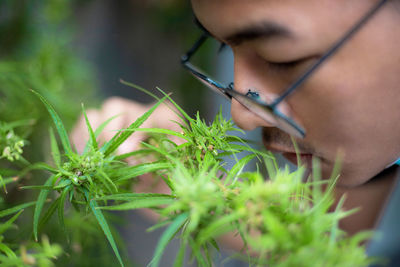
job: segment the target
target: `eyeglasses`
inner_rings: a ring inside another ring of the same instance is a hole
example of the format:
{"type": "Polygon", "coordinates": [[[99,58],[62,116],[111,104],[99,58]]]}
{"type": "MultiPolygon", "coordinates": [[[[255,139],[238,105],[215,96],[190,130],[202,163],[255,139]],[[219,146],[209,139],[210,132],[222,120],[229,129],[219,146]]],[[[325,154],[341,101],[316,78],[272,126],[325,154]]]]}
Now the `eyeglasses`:
{"type": "Polygon", "coordinates": [[[233,98],[253,113],[269,123],[295,137],[304,138],[307,132],[292,119],[281,112],[277,107],[284,99],[290,95],[297,89],[329,58],[336,53],[341,46],[347,41],[387,2],[387,0],[381,0],[365,15],[321,57],[310,67],[278,97],[270,103],[265,102],[260,100],[258,93],[249,90],[247,94],[243,94],[235,90],[233,83],[225,86],[211,78],[204,73],[199,69],[190,63],[192,56],[198,51],[201,46],[210,36],[205,32],[196,42],[188,52],[181,57],[181,63],[192,75],[203,83],[209,88],[230,100],[233,98]]]}

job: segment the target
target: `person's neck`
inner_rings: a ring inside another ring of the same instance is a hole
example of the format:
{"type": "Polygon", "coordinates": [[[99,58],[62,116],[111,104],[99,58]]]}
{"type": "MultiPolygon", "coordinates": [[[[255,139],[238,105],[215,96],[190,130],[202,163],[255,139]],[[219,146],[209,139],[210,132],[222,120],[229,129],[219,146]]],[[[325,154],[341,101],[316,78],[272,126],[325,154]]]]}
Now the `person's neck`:
{"type": "Polygon", "coordinates": [[[341,220],[340,224],[340,228],[351,235],[363,230],[371,230],[376,227],[383,212],[394,187],[399,166],[393,166],[380,173],[368,182],[359,186],[351,188],[346,187],[346,188],[338,186],[335,189],[335,196],[336,202],[345,194],[346,196],[343,208],[347,210],[355,208],[360,208],[360,210],[353,214],[341,220]]]}

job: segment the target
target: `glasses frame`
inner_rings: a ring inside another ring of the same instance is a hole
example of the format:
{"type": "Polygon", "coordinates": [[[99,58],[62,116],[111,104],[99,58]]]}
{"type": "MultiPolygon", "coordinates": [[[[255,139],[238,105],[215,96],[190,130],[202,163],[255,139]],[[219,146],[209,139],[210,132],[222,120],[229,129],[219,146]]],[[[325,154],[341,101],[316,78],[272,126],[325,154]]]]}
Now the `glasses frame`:
{"type": "Polygon", "coordinates": [[[203,33],[199,39],[195,43],[181,58],[181,63],[193,76],[201,81],[208,87],[230,100],[233,98],[253,113],[270,123],[272,122],[265,117],[272,116],[276,122],[286,123],[287,127],[291,128],[290,130],[286,129],[275,123],[275,126],[290,134],[300,138],[305,138],[306,131],[292,119],[286,116],[276,108],[283,100],[294,92],[325,62],[331,57],[380,9],[388,0],[381,0],[375,5],[329,49],[323,55],[296,80],[279,96],[269,104],[262,101],[257,97],[254,97],[255,93],[250,93],[250,96],[240,93],[234,89],[233,83],[230,83],[227,87],[211,78],[199,69],[190,63],[190,60],[199,49],[204,42],[211,36],[207,33],[203,33]]]}

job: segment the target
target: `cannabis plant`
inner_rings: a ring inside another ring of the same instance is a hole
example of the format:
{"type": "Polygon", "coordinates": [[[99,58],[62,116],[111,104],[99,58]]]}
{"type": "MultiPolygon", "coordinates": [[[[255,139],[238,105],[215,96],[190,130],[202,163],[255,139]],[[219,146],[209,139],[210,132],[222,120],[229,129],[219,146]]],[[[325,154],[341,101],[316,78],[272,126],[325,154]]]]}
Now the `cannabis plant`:
{"type": "MultiPolygon", "coordinates": [[[[37,241],[41,232],[54,214],[58,217],[60,230],[69,239],[67,218],[71,209],[95,220],[103,232],[121,267],[127,263],[120,254],[120,246],[107,218],[107,210],[118,210],[151,209],[159,215],[159,220],[150,230],[166,227],[156,247],[150,266],[160,266],[164,250],[173,238],[180,238],[181,246],[175,261],[175,266],[184,266],[186,251],[191,250],[191,260],[195,260],[199,266],[212,266],[215,254],[219,253],[219,238],[226,235],[236,235],[244,244],[243,250],[237,256],[256,266],[367,266],[372,260],[367,257],[363,243],[369,236],[368,232],[349,237],[337,227],[339,220],[355,211],[342,211],[343,198],[334,209],[332,192],[337,176],[337,172],[328,180],[321,180],[317,167],[310,177],[305,177],[305,167],[301,166],[295,172],[278,168],[274,158],[269,152],[256,150],[248,146],[246,141],[230,133],[237,130],[230,120],[225,120],[219,113],[210,125],[198,115],[191,119],[164,91],[162,99],[155,96],[157,103],[128,127],[116,132],[113,138],[101,145],[97,140],[99,135],[113,118],[107,120],[97,128],[93,129],[82,105],[82,109],[90,137],[83,152],[78,154],[70,142],[63,123],[53,106],[40,94],[33,91],[45,106],[53,120],[56,132],[49,130],[52,163],[39,163],[29,164],[22,175],[37,169],[44,170],[49,174],[44,184],[23,186],[25,190],[40,190],[37,200],[23,204],[24,208],[34,206],[33,220],[33,237],[37,241]],[[181,127],[179,132],[166,129],[140,127],[158,106],[165,101],[171,102],[178,111],[181,121],[175,122],[181,127]],[[166,185],[170,193],[162,194],[152,192],[142,193],[134,192],[137,178],[147,173],[146,179],[153,179],[166,185]],[[150,135],[140,149],[121,155],[116,155],[117,148],[137,131],[146,132],[150,135]],[[266,165],[268,180],[260,171],[245,172],[244,167],[255,159],[260,167],[266,165]],[[224,163],[225,156],[233,158],[237,163],[229,170],[224,163]],[[124,160],[130,157],[135,157],[136,165],[128,165],[124,160]],[[237,155],[244,151],[251,153],[239,159],[237,155]]],[[[5,256],[9,258],[14,255],[6,249],[5,256]]],[[[48,242],[42,238],[43,246],[48,248],[48,242]]],[[[18,206],[13,209],[18,212],[23,206],[18,206]]],[[[138,89],[142,88],[123,82],[138,89]]],[[[3,178],[3,183],[10,181],[3,178]]]]}

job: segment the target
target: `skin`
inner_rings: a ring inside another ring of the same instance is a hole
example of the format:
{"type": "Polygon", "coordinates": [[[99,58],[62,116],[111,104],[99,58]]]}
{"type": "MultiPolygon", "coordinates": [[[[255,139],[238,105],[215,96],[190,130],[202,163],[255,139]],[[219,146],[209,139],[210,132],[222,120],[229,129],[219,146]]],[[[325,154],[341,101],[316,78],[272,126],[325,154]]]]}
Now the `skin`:
{"type": "MultiPolygon", "coordinates": [[[[307,130],[306,139],[297,139],[304,160],[309,161],[310,155],[320,158],[324,178],[329,176],[339,154],[342,158],[341,175],[337,185],[341,187],[356,187],[365,184],[400,156],[400,112],[396,112],[400,104],[400,54],[397,49],[400,38],[400,13],[395,3],[389,2],[347,43],[295,92],[284,101],[282,109],[307,130]]],[[[266,100],[281,92],[303,72],[365,14],[378,1],[352,0],[309,0],[305,1],[287,0],[192,0],[192,5],[195,15],[201,24],[218,40],[231,46],[234,56],[234,82],[237,90],[245,93],[251,88],[258,91],[266,100]],[[263,37],[233,42],[230,37],[244,29],[248,30],[267,21],[275,23],[291,32],[290,36],[263,37]],[[276,66],[276,62],[294,62],[299,62],[289,68],[276,66]]],[[[279,152],[290,152],[285,154],[291,161],[294,150],[290,136],[261,119],[233,100],[231,111],[234,121],[243,129],[249,130],[259,127],[263,127],[263,140],[266,147],[279,152]]]]}
{"type": "MultiPolygon", "coordinates": [[[[281,110],[301,125],[307,131],[305,139],[296,139],[303,161],[311,166],[311,156],[320,158],[323,177],[329,178],[337,157],[341,157],[341,174],[335,190],[336,200],[346,194],[345,209],[362,208],[359,212],[341,221],[341,228],[351,234],[361,230],[373,228],[376,224],[394,184],[397,168],[384,169],[400,156],[400,88],[400,54],[398,48],[400,41],[400,9],[398,1],[390,1],[348,42],[298,89],[282,103],[281,110]]],[[[217,39],[230,45],[234,54],[235,89],[247,94],[248,89],[256,90],[265,101],[271,100],[288,86],[365,14],[378,1],[366,0],[309,0],[305,1],[291,0],[192,0],[193,10],[200,23],[217,39]],[[259,38],[238,42],[229,37],[242,31],[251,28],[267,21],[278,25],[292,33],[271,38],[259,38]],[[295,61],[297,64],[280,64],[295,61]]],[[[267,149],[282,153],[293,162],[294,148],[290,136],[259,118],[234,100],[231,111],[234,120],[242,129],[249,130],[259,127],[263,128],[263,141],[267,149]]],[[[118,114],[122,114],[108,128],[103,139],[107,140],[114,134],[113,130],[122,128],[148,108],[122,99],[114,98],[105,102],[101,109],[88,111],[92,124],[100,124],[103,119],[118,114]]],[[[174,123],[160,124],[171,121],[172,116],[165,108],[148,120],[150,126],[170,128],[174,123]]],[[[87,134],[83,117],[75,129],[72,139],[79,145],[87,134]]],[[[232,241],[232,236],[226,236],[226,243],[237,249],[243,248],[239,240],[232,241]]],[[[139,136],[137,140],[130,140],[125,151],[133,150],[145,136],[139,136]]]]}

